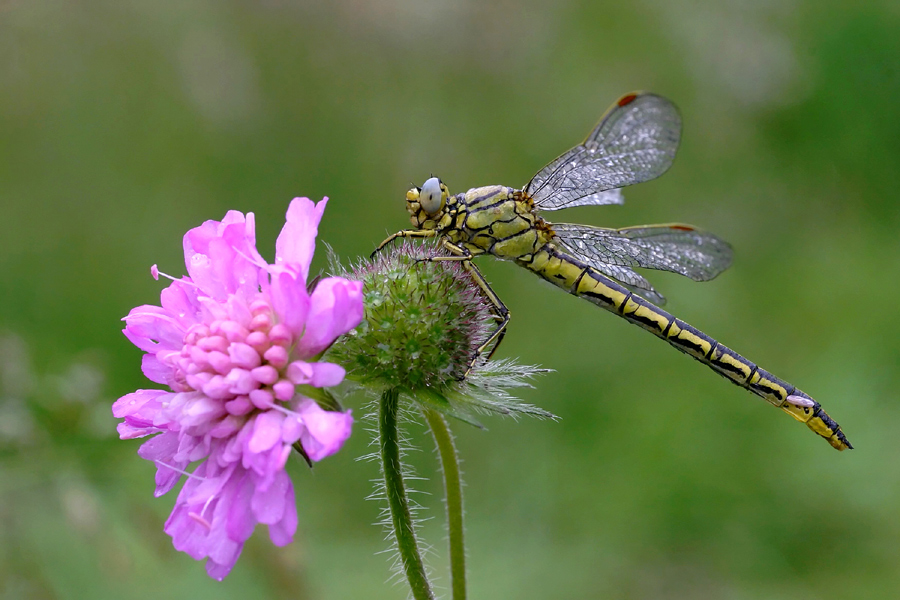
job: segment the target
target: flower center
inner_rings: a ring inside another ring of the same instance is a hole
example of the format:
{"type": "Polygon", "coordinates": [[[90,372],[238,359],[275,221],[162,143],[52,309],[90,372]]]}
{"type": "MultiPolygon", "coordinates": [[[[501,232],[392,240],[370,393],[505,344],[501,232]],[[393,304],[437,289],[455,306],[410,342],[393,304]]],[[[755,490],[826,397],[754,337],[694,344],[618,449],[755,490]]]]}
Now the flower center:
{"type": "Polygon", "coordinates": [[[249,323],[245,314],[193,325],[186,333],[183,347],[176,361],[175,387],[180,391],[200,390],[209,398],[222,401],[227,412],[233,415],[244,415],[254,410],[271,408],[275,401],[287,401],[294,397],[295,386],[285,375],[290,359],[290,350],[294,342],[292,334],[284,325],[273,322],[274,311],[266,298],[258,297],[249,304],[249,323]]]}

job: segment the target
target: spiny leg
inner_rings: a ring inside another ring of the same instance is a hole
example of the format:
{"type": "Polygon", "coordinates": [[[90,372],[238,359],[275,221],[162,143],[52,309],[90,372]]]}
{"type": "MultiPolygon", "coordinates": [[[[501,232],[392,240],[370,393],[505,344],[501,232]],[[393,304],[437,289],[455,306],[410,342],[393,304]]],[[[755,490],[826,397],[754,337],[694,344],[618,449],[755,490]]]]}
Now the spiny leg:
{"type": "Polygon", "coordinates": [[[463,378],[467,377],[479,359],[489,346],[493,345],[485,360],[490,360],[504,338],[507,325],[510,319],[510,314],[508,309],[472,261],[473,254],[467,249],[456,245],[445,238],[442,241],[442,246],[454,255],[452,256],[434,256],[424,260],[435,262],[460,262],[462,266],[479,287],[493,306],[492,316],[499,322],[497,328],[484,343],[477,348],[463,378]]]}
{"type": "Polygon", "coordinates": [[[378,245],[374,251],[370,255],[370,260],[386,246],[398,238],[423,238],[435,237],[437,231],[433,230],[403,230],[391,235],[378,245]]]}
{"type": "Polygon", "coordinates": [[[477,349],[466,373],[467,376],[480,356],[492,343],[493,345],[484,360],[490,360],[505,337],[506,328],[510,320],[509,310],[490,286],[478,268],[470,261],[464,261],[462,265],[479,286],[485,294],[496,312],[493,316],[498,322],[497,330],[477,349]]]}

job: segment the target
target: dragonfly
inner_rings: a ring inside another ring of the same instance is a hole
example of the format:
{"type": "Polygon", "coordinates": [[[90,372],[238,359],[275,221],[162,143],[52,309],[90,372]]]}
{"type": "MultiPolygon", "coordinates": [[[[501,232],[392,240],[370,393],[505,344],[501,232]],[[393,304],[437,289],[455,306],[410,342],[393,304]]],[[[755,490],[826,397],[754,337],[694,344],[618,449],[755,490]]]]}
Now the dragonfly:
{"type": "Polygon", "coordinates": [[[752,392],[802,422],[838,450],[853,448],[837,423],[812,398],[788,382],[778,378],[706,334],[660,308],[665,299],[635,267],[674,272],[696,281],[709,281],[728,267],[733,257],[730,245],[714,235],[686,224],[649,225],[616,229],[545,221],[543,213],[572,207],[623,204],[621,188],[657,178],[669,169],[674,159],[681,135],[681,116],[673,103],[657,94],[638,92],[625,95],[611,106],[585,140],[541,169],[522,190],[500,185],[473,188],[453,196],[446,185],[434,175],[405,194],[413,229],[399,231],[382,242],[373,255],[398,238],[437,238],[448,255],[427,259],[460,261],[494,306],[497,328],[471,359],[470,370],[489,347],[488,360],[502,340],[510,319],[509,311],[471,260],[482,253],[514,262],[569,293],[597,305],[654,334],[733,383],[752,392]]]}

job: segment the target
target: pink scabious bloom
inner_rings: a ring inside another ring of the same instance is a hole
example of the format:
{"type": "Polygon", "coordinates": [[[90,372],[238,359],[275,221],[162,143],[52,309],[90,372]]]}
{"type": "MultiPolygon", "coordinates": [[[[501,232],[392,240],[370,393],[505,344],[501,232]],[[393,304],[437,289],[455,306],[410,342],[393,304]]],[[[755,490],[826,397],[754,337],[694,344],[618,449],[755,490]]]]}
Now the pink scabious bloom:
{"type": "Polygon", "coordinates": [[[188,476],[165,527],[176,548],[197,559],[207,558],[207,573],[219,581],[229,573],[257,523],[267,524],[272,542],[280,547],[290,542],[298,524],[293,487],[284,467],[294,443],[299,443],[310,460],[317,461],[338,451],[351,432],[351,412],[327,411],[302,394],[302,386],[327,387],[341,383],[346,372],[339,365],[314,361],[335,339],[358,325],[363,317],[362,283],[336,277],[320,280],[310,294],[307,289],[308,271],[327,198],[316,204],[304,197],[291,201],[285,224],[277,240],[275,264],[267,264],[256,249],[253,213],[228,212],[222,221],[209,221],[185,234],[183,245],[188,276],[178,279],[161,292],[160,306],[138,306],[125,319],[125,336],[145,353],[141,370],[151,380],[172,390],[140,390],[122,397],[113,406],[114,416],[125,420],[117,426],[122,440],[155,435],[140,447],[138,455],[157,464],[155,496],[167,493],[184,475],[188,476]],[[204,461],[189,474],[185,470],[195,461],[204,461]]]}

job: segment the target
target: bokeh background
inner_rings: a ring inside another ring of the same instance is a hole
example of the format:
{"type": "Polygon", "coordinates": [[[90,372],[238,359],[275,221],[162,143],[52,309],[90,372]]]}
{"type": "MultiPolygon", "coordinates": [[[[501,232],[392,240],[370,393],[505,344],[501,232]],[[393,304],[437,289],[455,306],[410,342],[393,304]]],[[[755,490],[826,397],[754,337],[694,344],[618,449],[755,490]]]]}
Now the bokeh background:
{"type": "MultiPolygon", "coordinates": [[[[489,431],[456,425],[466,476],[471,598],[739,599],[900,598],[900,318],[897,307],[900,266],[900,5],[893,1],[532,1],[306,0],[1,0],[0,19],[0,598],[404,598],[404,588],[390,581],[378,503],[366,500],[377,465],[356,459],[370,451],[362,424],[342,452],[310,470],[292,461],[301,525],[294,545],[276,550],[260,529],[225,583],[210,581],[200,564],[173,550],[161,528],[176,495],[153,499],[153,466],[135,456],[139,441],[118,442],[109,404],[120,395],[147,385],[139,370],[140,353],[120,334],[120,319],[134,305],[156,302],[163,284],[150,278],[149,267],[182,274],[181,237],[187,229],[232,209],[256,212],[261,252],[271,258],[287,204],[295,196],[332,198],[319,235],[347,260],[368,254],[387,234],[405,226],[404,190],[435,172],[455,191],[493,183],[521,186],[546,162],[584,137],[608,104],[630,89],[649,89],[675,100],[684,115],[683,145],[675,165],[663,178],[627,190],[625,207],[579,208],[553,218],[609,226],[683,220],[716,232],[735,246],[735,265],[713,283],[697,284],[669,274],[651,274],[673,312],[820,400],[858,448],[841,454],[796,422],[642,331],[513,267],[487,258],[480,265],[515,317],[500,354],[552,368],[524,398],[561,416],[560,422],[488,420],[489,431]]],[[[447,588],[439,482],[419,482],[437,584],[447,588]]],[[[409,432],[421,449],[410,457],[419,474],[433,479],[437,462],[423,427],[409,432]]],[[[363,398],[347,402],[360,415],[363,398]]]]}

